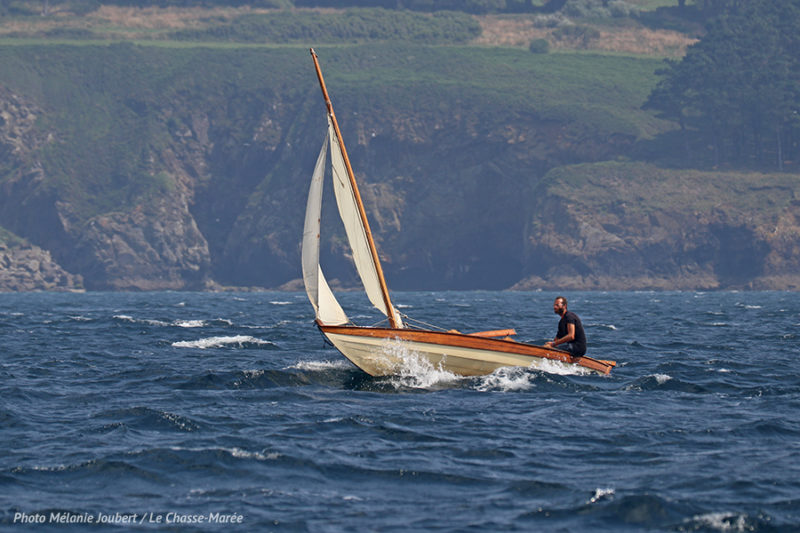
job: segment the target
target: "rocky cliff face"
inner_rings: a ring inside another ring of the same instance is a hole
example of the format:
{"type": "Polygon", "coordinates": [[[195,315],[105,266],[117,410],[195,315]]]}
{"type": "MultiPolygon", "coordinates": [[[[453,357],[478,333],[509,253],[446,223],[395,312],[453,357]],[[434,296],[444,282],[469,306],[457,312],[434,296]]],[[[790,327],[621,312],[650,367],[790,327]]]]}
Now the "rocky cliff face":
{"type": "Polygon", "coordinates": [[[83,289],[81,276],[71,275],[53,261],[50,253],[38,247],[26,244],[9,245],[0,241],[0,291],[52,291],[79,290],[83,289]]]}
{"type": "MultiPolygon", "coordinates": [[[[504,100],[467,92],[403,99],[380,93],[365,96],[345,81],[334,102],[392,289],[547,288],[637,289],[800,288],[800,216],[796,176],[666,170],[638,163],[595,163],[632,153],[638,135],[625,120],[580,122],[572,110],[542,115],[532,106],[507,107],[504,100]],[[594,164],[563,166],[578,161],[594,164]]],[[[115,290],[200,289],[221,285],[277,287],[299,279],[299,248],[308,182],[325,130],[324,108],[313,79],[305,76],[302,90],[283,78],[248,79],[243,73],[268,71],[230,62],[277,60],[281,72],[290,72],[279,52],[273,57],[219,54],[205,75],[190,77],[210,59],[200,54],[193,61],[129,47],[104,51],[131,81],[143,78],[150,60],[170,65],[178,73],[161,86],[110,86],[102,93],[83,95],[81,106],[58,104],[59,95],[14,90],[0,83],[0,225],[24,239],[1,250],[0,290],[65,289],[115,290]]],[[[357,284],[332,198],[325,200],[326,244],[321,257],[332,284],[357,284]]],[[[69,78],[68,87],[77,92],[90,83],[69,78]]],[[[644,113],[635,105],[625,113],[644,113]]]]}
{"type": "Polygon", "coordinates": [[[720,172],[668,171],[644,164],[597,164],[558,169],[549,174],[529,218],[526,242],[525,279],[516,284],[516,288],[617,289],[800,289],[800,272],[797,261],[800,256],[800,181],[793,175],[720,172]]]}

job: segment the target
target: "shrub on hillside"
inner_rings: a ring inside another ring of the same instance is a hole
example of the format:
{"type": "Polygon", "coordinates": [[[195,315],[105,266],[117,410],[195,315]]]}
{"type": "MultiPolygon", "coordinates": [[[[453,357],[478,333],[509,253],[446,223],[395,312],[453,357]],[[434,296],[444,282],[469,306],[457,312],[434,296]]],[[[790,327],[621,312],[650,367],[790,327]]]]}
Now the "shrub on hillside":
{"type": "Polygon", "coordinates": [[[638,7],[622,0],[613,0],[609,2],[605,2],[602,0],[568,0],[561,11],[568,16],[580,18],[626,17],[638,11],[638,7]]]}
{"type": "Polygon", "coordinates": [[[534,39],[530,44],[529,48],[530,52],[540,54],[545,54],[549,52],[549,43],[546,39],[540,38],[542,39],[534,39]]]}

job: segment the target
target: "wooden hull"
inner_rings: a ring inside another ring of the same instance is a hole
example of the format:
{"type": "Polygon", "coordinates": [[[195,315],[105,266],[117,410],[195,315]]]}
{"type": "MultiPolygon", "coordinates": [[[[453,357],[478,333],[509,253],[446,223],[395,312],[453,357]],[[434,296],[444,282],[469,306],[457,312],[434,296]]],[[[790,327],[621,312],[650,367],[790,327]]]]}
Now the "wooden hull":
{"type": "Polygon", "coordinates": [[[425,360],[434,367],[461,376],[473,376],[490,374],[498,368],[515,366],[537,368],[551,360],[579,366],[603,374],[609,374],[615,363],[584,357],[575,357],[561,350],[521,343],[508,339],[485,338],[458,333],[422,330],[320,325],[322,332],[344,356],[365,372],[373,376],[397,374],[408,357],[416,357],[425,360]]]}

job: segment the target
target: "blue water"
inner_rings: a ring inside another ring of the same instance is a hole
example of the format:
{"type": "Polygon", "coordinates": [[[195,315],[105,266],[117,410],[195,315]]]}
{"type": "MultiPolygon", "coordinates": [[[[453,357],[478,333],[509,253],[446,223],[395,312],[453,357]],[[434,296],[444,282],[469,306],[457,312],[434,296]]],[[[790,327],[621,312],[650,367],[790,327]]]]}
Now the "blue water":
{"type": "MultiPolygon", "coordinates": [[[[312,311],[304,293],[0,294],[0,530],[85,530],[90,520],[108,530],[165,529],[264,531],[799,531],[800,523],[800,296],[795,293],[567,293],[571,309],[583,317],[591,355],[620,362],[609,377],[590,375],[556,363],[546,372],[516,368],[469,380],[418,366],[390,379],[365,376],[325,343],[312,324],[312,311]]],[[[396,293],[402,312],[426,322],[467,331],[515,327],[520,339],[541,342],[553,336],[558,318],[552,314],[553,293],[396,293]]],[[[342,303],[357,321],[368,322],[363,297],[347,292],[342,303]]]]}

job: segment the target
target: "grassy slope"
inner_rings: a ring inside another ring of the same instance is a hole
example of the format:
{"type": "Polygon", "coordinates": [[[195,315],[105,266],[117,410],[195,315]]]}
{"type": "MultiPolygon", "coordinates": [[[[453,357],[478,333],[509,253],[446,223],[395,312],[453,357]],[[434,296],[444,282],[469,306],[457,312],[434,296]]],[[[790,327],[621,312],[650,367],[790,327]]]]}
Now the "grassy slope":
{"type": "MultiPolygon", "coordinates": [[[[202,108],[222,105],[231,94],[281,94],[285,100],[302,100],[314,86],[306,47],[170,48],[124,44],[95,46],[50,45],[0,46],[0,83],[33,100],[47,112],[39,121],[44,130],[55,131],[59,142],[49,143],[41,156],[52,185],[68,197],[86,217],[133,203],[143,195],[159,191],[163,184],[157,177],[159,169],[150,168],[145,159],[151,150],[167,143],[170,137],[160,113],[175,99],[202,108]]],[[[580,124],[602,136],[623,133],[646,138],[665,126],[638,108],[653,82],[656,60],[574,53],[536,55],[517,50],[470,47],[430,47],[380,44],[372,45],[325,47],[318,50],[334,93],[369,103],[370,112],[382,113],[392,108],[432,114],[442,99],[463,101],[465,111],[498,123],[528,114],[536,117],[580,124]]]]}
{"type": "Polygon", "coordinates": [[[602,214],[617,211],[621,205],[627,213],[645,215],[657,211],[666,211],[703,216],[723,209],[730,216],[752,224],[759,224],[776,218],[795,202],[800,193],[800,183],[793,174],[725,171],[669,170],[642,163],[627,163],[607,162],[560,167],[550,172],[541,184],[549,194],[563,198],[581,212],[602,214]]]}

